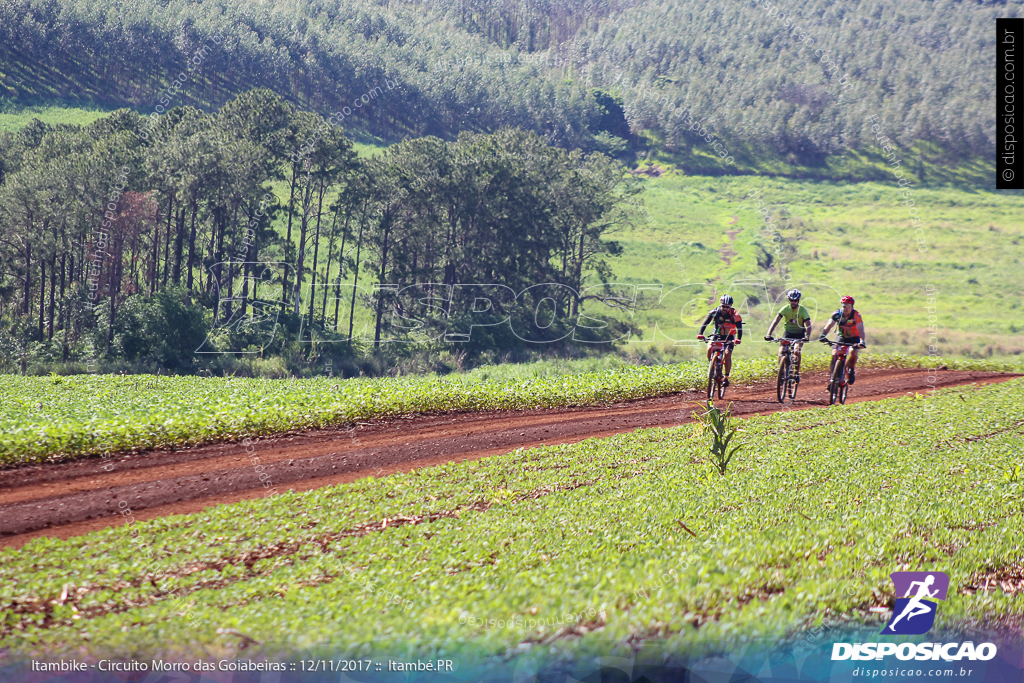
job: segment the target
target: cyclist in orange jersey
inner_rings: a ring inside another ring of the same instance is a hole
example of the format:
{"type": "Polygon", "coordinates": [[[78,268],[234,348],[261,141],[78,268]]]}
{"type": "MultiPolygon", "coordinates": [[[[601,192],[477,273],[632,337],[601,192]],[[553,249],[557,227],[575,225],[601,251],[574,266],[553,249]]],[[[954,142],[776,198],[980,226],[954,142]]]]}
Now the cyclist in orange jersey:
{"type": "MultiPolygon", "coordinates": [[[[853,308],[854,300],[853,296],[842,296],[841,301],[841,308],[832,314],[830,320],[823,330],[819,339],[824,342],[828,333],[834,326],[838,326],[841,343],[858,345],[850,350],[848,361],[849,375],[848,384],[852,386],[855,380],[855,368],[858,356],[858,348],[866,348],[864,326],[863,321],[858,311],[853,308]]],[[[830,377],[834,366],[837,349],[833,348],[833,356],[830,368],[830,377]]]]}

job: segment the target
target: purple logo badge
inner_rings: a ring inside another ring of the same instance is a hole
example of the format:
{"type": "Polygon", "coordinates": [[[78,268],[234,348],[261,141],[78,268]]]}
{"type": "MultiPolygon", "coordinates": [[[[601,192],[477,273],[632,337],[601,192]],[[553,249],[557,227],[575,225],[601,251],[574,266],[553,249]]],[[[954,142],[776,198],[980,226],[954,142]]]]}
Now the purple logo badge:
{"type": "Polygon", "coordinates": [[[949,576],[942,572],[895,572],[890,574],[894,584],[896,599],[892,618],[881,633],[904,635],[921,635],[930,630],[934,623],[937,607],[935,600],[946,600],[949,583],[949,576]]]}

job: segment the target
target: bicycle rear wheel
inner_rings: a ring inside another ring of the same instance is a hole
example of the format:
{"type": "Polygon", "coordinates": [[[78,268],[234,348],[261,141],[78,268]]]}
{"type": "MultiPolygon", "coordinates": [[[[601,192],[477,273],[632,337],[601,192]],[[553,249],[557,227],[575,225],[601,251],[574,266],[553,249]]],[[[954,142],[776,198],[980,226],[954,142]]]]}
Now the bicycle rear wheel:
{"type": "Polygon", "coordinates": [[[779,365],[777,380],[777,398],[780,403],[784,403],[787,394],[787,390],[790,378],[790,366],[788,356],[784,355],[779,365]]]}
{"type": "Polygon", "coordinates": [[[845,365],[845,359],[839,358],[836,362],[830,382],[830,405],[834,405],[839,397],[845,365]]]}

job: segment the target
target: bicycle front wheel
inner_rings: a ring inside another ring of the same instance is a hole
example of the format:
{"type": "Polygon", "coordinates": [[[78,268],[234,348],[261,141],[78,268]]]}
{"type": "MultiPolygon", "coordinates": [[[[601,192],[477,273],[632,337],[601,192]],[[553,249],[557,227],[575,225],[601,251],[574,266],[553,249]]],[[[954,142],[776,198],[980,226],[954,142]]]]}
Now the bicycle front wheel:
{"type": "Polygon", "coordinates": [[[841,389],[843,374],[845,367],[845,359],[838,359],[835,364],[830,384],[830,405],[834,405],[839,397],[839,394],[841,389]]]}
{"type": "Polygon", "coordinates": [[[840,388],[839,393],[839,400],[840,404],[845,404],[847,396],[849,385],[844,383],[840,388]]]}
{"type": "Polygon", "coordinates": [[[714,397],[715,384],[716,378],[717,355],[713,354],[709,364],[706,396],[709,401],[714,397]]]}
{"type": "Polygon", "coordinates": [[[777,380],[777,398],[780,403],[784,403],[787,393],[787,389],[789,382],[790,372],[789,357],[784,356],[779,365],[777,380]]]}

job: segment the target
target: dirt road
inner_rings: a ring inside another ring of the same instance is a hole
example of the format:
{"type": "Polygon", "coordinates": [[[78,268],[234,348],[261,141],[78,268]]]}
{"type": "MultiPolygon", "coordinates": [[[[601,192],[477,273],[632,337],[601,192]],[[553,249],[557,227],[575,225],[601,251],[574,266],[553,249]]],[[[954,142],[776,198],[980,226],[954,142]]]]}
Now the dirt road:
{"type": "MultiPolygon", "coordinates": [[[[18,547],[39,536],[66,538],[124,522],[118,507],[123,500],[138,520],[198,511],[211,506],[261,497],[267,492],[256,469],[256,458],[275,490],[305,490],[457,460],[470,460],[509,452],[517,448],[568,443],[651,427],[669,427],[688,422],[703,398],[700,392],[686,392],[676,395],[592,408],[524,411],[504,411],[395,418],[339,429],[310,431],[254,440],[247,448],[238,442],[177,450],[158,450],[101,461],[97,459],[0,471],[0,547],[18,547]],[[113,470],[105,472],[101,465],[114,462],[113,470]]],[[[863,370],[859,372],[848,402],[873,400],[925,391],[931,386],[924,370],[863,370]]],[[[737,415],[765,414],[779,410],[773,383],[731,387],[725,395],[737,415]]],[[[827,408],[824,373],[805,375],[795,409],[827,408]]],[[[1016,376],[998,373],[938,371],[936,386],[999,382],[1016,376]]]]}

